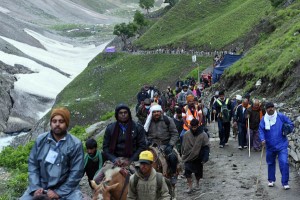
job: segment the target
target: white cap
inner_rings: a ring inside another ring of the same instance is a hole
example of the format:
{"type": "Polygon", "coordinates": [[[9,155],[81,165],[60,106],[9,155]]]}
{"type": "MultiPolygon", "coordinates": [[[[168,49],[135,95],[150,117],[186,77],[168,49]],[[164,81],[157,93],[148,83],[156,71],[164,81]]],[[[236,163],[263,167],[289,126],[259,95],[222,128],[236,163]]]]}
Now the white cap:
{"type": "Polygon", "coordinates": [[[236,100],[242,101],[242,96],[240,95],[236,95],[236,100]]]}

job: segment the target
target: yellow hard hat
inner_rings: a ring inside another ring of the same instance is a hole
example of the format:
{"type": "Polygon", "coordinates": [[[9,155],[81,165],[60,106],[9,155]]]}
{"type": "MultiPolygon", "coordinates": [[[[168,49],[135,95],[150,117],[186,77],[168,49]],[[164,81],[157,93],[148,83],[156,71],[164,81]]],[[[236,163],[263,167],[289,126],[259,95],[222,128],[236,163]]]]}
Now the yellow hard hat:
{"type": "Polygon", "coordinates": [[[154,157],[151,151],[145,150],[147,151],[142,151],[139,156],[139,162],[142,163],[146,163],[151,164],[153,161],[153,157],[154,157]]]}

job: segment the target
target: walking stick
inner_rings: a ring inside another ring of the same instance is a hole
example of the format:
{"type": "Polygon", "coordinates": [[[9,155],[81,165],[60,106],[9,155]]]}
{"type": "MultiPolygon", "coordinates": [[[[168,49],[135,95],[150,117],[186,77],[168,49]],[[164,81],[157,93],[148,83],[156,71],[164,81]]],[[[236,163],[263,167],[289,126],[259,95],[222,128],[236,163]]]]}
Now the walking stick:
{"type": "Polygon", "coordinates": [[[259,174],[257,178],[256,186],[257,190],[256,191],[258,190],[258,179],[261,175],[262,159],[264,151],[264,146],[263,144],[261,154],[260,165],[259,174]]]}
{"type": "Polygon", "coordinates": [[[251,153],[250,149],[251,151],[250,140],[250,122],[249,121],[250,121],[248,117],[248,142],[249,144],[248,143],[249,149],[249,158],[250,156],[250,151],[251,153]]]}
{"type": "Polygon", "coordinates": [[[214,113],[214,133],[216,133],[215,129],[216,117],[216,113],[214,113]]]}

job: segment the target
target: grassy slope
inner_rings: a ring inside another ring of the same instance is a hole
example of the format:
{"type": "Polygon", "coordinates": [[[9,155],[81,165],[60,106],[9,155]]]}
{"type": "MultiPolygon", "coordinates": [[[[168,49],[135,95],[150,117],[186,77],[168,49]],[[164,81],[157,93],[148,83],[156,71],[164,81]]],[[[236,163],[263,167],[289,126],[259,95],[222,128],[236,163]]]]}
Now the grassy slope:
{"type": "MultiPolygon", "coordinates": [[[[186,13],[193,13],[193,15],[199,15],[204,12],[189,12],[185,9],[197,7],[194,0],[184,1],[184,0],[168,13],[151,28],[139,42],[148,37],[148,46],[157,46],[157,41],[171,41],[177,38],[179,42],[183,38],[180,33],[185,33],[183,36],[192,35],[195,41],[199,37],[195,43],[198,47],[205,46],[207,38],[212,37],[219,43],[216,46],[222,47],[241,36],[253,28],[249,24],[255,25],[262,18],[266,19],[276,27],[277,27],[274,33],[267,37],[262,34],[260,43],[247,53],[242,60],[235,65],[228,72],[228,79],[234,79],[238,73],[241,80],[247,80],[243,86],[247,90],[252,87],[256,80],[260,77],[265,77],[269,80],[278,79],[292,67],[290,60],[299,61],[299,34],[293,37],[293,34],[299,30],[299,2],[285,10],[271,11],[268,1],[254,1],[250,0],[246,1],[227,0],[221,5],[220,1],[202,1],[201,8],[205,8],[210,10],[209,15],[202,15],[203,19],[196,22],[188,28],[184,28],[181,24],[187,24],[182,17],[183,13],[178,13],[177,25],[173,24],[171,31],[170,26],[173,22],[168,21],[172,12],[183,10],[186,13]],[[191,31],[191,27],[198,27],[196,24],[205,22],[206,27],[218,27],[222,31],[221,38],[219,32],[213,32],[207,35],[203,35],[203,40],[197,33],[197,29],[191,31]],[[147,35],[151,35],[154,28],[159,26],[164,27],[162,22],[168,22],[165,26],[169,27],[162,30],[158,36],[150,39],[147,35]],[[167,29],[171,34],[163,37],[162,35],[167,29]],[[268,9],[269,16],[263,16],[268,9]],[[239,20],[233,20],[229,23],[230,19],[241,19],[239,20]],[[213,12],[215,8],[219,12],[213,12]],[[250,16],[250,11],[253,12],[250,16]],[[250,20],[245,20],[245,17],[250,20]]],[[[75,119],[74,123],[83,124],[87,122],[92,123],[96,121],[107,112],[112,111],[116,105],[121,102],[130,103],[135,103],[135,96],[144,83],[155,84],[160,86],[173,85],[178,76],[189,73],[192,67],[187,67],[183,72],[183,67],[191,65],[190,56],[182,55],[135,55],[119,53],[110,58],[101,54],[91,61],[88,68],[62,91],[57,100],[58,104],[69,106],[73,113],[75,119]],[[76,102],[76,98],[81,98],[80,102],[76,102]]],[[[212,58],[205,58],[202,63],[203,66],[209,66],[212,58]]],[[[191,14],[187,15],[192,18],[191,14]]]]}
{"type": "Polygon", "coordinates": [[[233,78],[238,75],[241,77],[248,77],[248,81],[249,83],[245,89],[250,89],[258,79],[268,80],[272,82],[279,82],[290,81],[283,77],[297,65],[300,61],[300,9],[300,3],[298,3],[285,10],[280,10],[272,14],[273,18],[269,20],[278,28],[269,37],[251,49],[245,58],[235,64],[227,71],[226,78],[228,79],[233,78]]]}
{"type": "Polygon", "coordinates": [[[250,31],[253,25],[257,24],[264,15],[266,11],[270,10],[270,5],[269,1],[245,0],[246,1],[234,0],[215,1],[209,0],[204,0],[200,2],[197,0],[183,0],[161,19],[145,34],[141,38],[134,43],[144,48],[156,48],[158,45],[163,46],[169,45],[174,46],[180,46],[185,44],[189,47],[195,47],[201,49],[220,49],[229,44],[250,31]]]}
{"type": "MultiPolygon", "coordinates": [[[[74,124],[83,124],[88,121],[90,123],[99,121],[101,115],[102,115],[109,111],[112,111],[117,104],[123,102],[129,104],[136,103],[136,94],[145,83],[158,85],[161,90],[168,85],[174,85],[178,76],[184,77],[193,67],[191,67],[191,56],[187,55],[134,55],[122,53],[118,53],[111,57],[100,54],[90,62],[89,66],[76,78],[58,95],[57,104],[68,106],[73,114],[78,111],[80,114],[74,115],[74,124]],[[75,101],[77,98],[81,98],[80,103],[75,101]]],[[[202,60],[203,66],[207,66],[211,59],[207,58],[202,60]]]]}

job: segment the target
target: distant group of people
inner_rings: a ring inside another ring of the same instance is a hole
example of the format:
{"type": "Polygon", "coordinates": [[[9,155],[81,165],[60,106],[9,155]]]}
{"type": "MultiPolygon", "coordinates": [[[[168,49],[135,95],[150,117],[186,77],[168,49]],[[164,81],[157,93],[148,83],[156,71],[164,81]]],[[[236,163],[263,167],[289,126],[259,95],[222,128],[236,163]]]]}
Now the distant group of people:
{"type": "Polygon", "coordinates": [[[238,148],[239,150],[250,148],[255,151],[262,151],[262,148],[266,147],[266,159],[268,166],[268,186],[273,187],[276,180],[275,176],[276,158],[279,160],[279,165],[282,176],[281,183],[284,189],[289,189],[290,187],[288,183],[289,177],[288,150],[288,140],[286,135],[292,132],[294,125],[290,119],[281,113],[277,113],[274,104],[271,102],[264,102],[264,103],[257,99],[251,101],[249,93],[243,96],[237,95],[232,99],[226,98],[224,91],[216,92],[216,93],[211,100],[211,107],[214,119],[217,120],[220,140],[219,147],[223,148],[228,144],[228,140],[230,133],[231,123],[232,121],[233,134],[234,138],[238,137],[238,148]]]}
{"type": "Polygon", "coordinates": [[[231,127],[233,131],[233,136],[238,138],[238,146],[240,150],[251,148],[255,151],[261,151],[266,146],[266,158],[268,166],[268,186],[273,187],[276,180],[275,175],[275,161],[278,157],[282,178],[281,184],[285,189],[289,189],[288,141],[286,135],[292,131],[294,126],[288,117],[276,111],[274,104],[270,102],[262,104],[258,99],[251,100],[249,93],[243,96],[237,95],[231,99],[227,98],[224,91],[216,92],[207,106],[202,98],[202,91],[194,92],[195,80],[190,79],[177,84],[174,90],[168,86],[166,90],[162,92],[156,87],[145,84],[137,96],[136,116],[138,121],[134,121],[131,110],[127,105],[121,104],[116,107],[115,112],[116,121],[108,125],[105,131],[102,151],[98,150],[96,139],[90,138],[85,142],[86,154],[84,152],[82,142],[67,131],[70,120],[70,112],[65,108],[57,108],[52,110],[50,118],[51,131],[43,134],[39,135],[31,151],[28,164],[29,174],[29,186],[20,200],[43,199],[83,199],[82,194],[79,188],[79,183],[85,172],[91,187],[94,180],[97,185],[104,179],[105,171],[109,168],[118,167],[128,169],[132,174],[128,183],[127,199],[172,199],[168,186],[168,182],[153,166],[155,156],[151,148],[157,148],[164,156],[167,162],[170,183],[175,186],[177,182],[179,160],[183,160],[184,168],[184,176],[187,180],[187,194],[200,187],[199,179],[203,178],[203,164],[209,160],[210,149],[209,134],[205,126],[212,121],[217,121],[220,141],[218,147],[223,148],[228,144],[231,127]],[[196,179],[195,187],[193,187],[192,176],[194,172],[196,179]]]}

